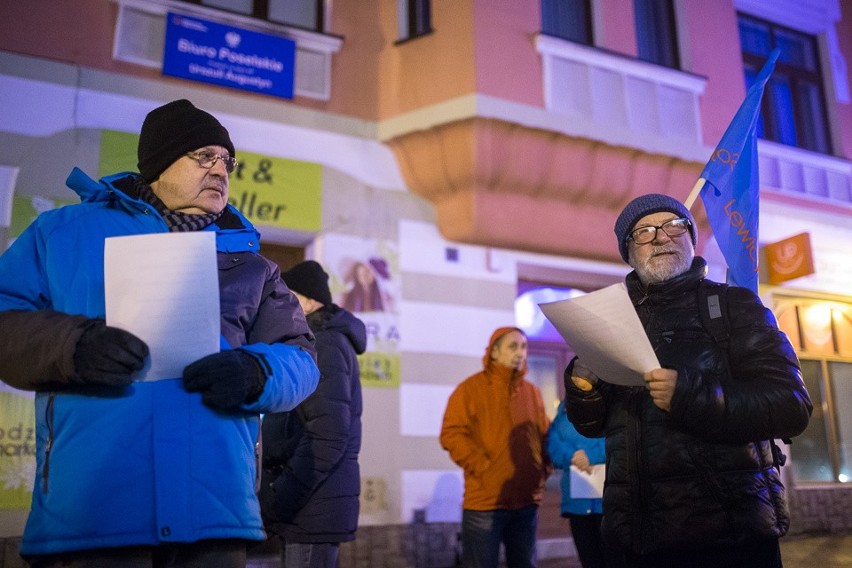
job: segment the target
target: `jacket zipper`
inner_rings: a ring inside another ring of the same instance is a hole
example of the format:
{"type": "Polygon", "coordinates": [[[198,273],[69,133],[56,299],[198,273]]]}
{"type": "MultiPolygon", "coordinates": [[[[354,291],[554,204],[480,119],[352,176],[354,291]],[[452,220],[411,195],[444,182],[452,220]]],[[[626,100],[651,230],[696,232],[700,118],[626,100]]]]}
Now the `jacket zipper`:
{"type": "Polygon", "coordinates": [[[642,436],[641,417],[642,408],[641,393],[640,389],[635,389],[631,394],[631,404],[634,408],[634,411],[640,419],[632,422],[634,430],[632,436],[634,442],[635,468],[634,474],[636,478],[638,491],[633,495],[634,509],[637,512],[638,522],[634,524],[635,528],[633,536],[635,545],[633,550],[640,554],[643,550],[643,524],[642,513],[644,510],[645,496],[644,477],[642,474],[643,462],[641,453],[641,440],[642,436]]]}
{"type": "Polygon", "coordinates": [[[48,493],[48,485],[50,458],[53,442],[53,428],[54,408],[55,394],[50,392],[48,399],[46,410],[46,422],[48,434],[45,451],[45,459],[42,472],[43,480],[43,485],[42,489],[44,493],[48,493]]]}

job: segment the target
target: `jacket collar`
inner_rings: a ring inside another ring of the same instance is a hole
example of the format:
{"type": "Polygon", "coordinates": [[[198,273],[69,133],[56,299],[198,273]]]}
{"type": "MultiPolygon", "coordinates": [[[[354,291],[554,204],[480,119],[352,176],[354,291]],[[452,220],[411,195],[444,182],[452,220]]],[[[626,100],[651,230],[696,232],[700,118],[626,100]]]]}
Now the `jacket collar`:
{"type": "MultiPolygon", "coordinates": [[[[147,209],[155,212],[152,207],[136,196],[132,188],[139,174],[134,172],[122,172],[106,176],[96,181],[76,166],[66,179],[66,185],[80,196],[82,202],[102,202],[113,201],[130,208],[147,209]]],[[[247,252],[260,252],[260,235],[249,220],[234,207],[228,203],[224,214],[214,223],[204,230],[215,230],[217,234],[217,250],[228,253],[247,252]]]]}
{"type": "Polygon", "coordinates": [[[634,304],[643,303],[647,301],[654,303],[666,302],[687,292],[693,291],[700,281],[706,277],[707,271],[707,263],[701,256],[695,256],[691,266],[686,272],[661,283],[651,284],[646,287],[640,281],[635,271],[630,272],[626,278],[626,284],[629,295],[634,304]]]}

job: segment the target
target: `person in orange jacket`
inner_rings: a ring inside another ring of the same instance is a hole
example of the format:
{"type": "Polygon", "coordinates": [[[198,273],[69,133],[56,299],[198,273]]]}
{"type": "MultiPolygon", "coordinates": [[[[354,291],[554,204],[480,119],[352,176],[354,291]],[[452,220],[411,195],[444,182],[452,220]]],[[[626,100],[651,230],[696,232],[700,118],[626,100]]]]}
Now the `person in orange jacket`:
{"type": "Polygon", "coordinates": [[[450,396],[443,420],[440,443],[449,453],[452,460],[464,470],[465,489],[463,503],[462,529],[463,565],[467,567],[494,568],[498,566],[500,544],[504,544],[507,568],[535,567],[537,515],[547,477],[552,469],[546,453],[546,437],[549,425],[539,388],[524,379],[527,369],[527,338],[519,328],[503,326],[492,334],[483,359],[484,369],[463,381],[450,396]]]}

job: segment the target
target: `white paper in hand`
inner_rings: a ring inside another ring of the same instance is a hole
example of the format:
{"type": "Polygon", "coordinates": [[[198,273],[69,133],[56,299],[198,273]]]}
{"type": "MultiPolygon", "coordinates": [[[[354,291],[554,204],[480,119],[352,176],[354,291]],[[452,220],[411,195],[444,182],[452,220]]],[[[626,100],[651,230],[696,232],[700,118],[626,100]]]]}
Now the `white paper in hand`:
{"type": "Polygon", "coordinates": [[[151,355],[136,380],[149,381],[181,377],[184,367],[202,357],[220,351],[220,318],[218,278],[214,232],[201,231],[106,238],[104,264],[106,316],[107,324],[133,333],[148,345],[151,355]]]}
{"type": "Polygon", "coordinates": [[[661,367],[622,282],[581,296],[560,301],[538,304],[543,312],[578,356],[581,362],[601,379],[614,384],[633,386],[645,385],[641,375],[646,372],[661,367]]]}
{"type": "Polygon", "coordinates": [[[583,498],[598,499],[602,498],[605,476],[605,464],[597,464],[591,466],[591,473],[587,473],[572,465],[569,473],[570,477],[570,496],[573,498],[583,498]]]}

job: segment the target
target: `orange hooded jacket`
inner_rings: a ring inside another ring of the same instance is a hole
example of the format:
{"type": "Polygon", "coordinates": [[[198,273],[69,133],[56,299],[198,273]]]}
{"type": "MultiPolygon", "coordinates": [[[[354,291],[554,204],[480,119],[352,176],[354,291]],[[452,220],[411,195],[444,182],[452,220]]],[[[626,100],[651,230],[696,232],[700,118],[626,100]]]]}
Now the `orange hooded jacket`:
{"type": "Polygon", "coordinates": [[[459,384],[449,399],[443,420],[439,443],[450,453],[450,458],[464,470],[465,486],[463,508],[470,510],[518,509],[541,501],[545,481],[552,467],[546,454],[546,435],[550,421],[546,414],[539,389],[523,378],[526,373],[526,365],[517,371],[492,362],[491,353],[495,342],[505,334],[519,329],[505,326],[495,331],[490,340],[483,359],[484,369],[459,384]]]}

